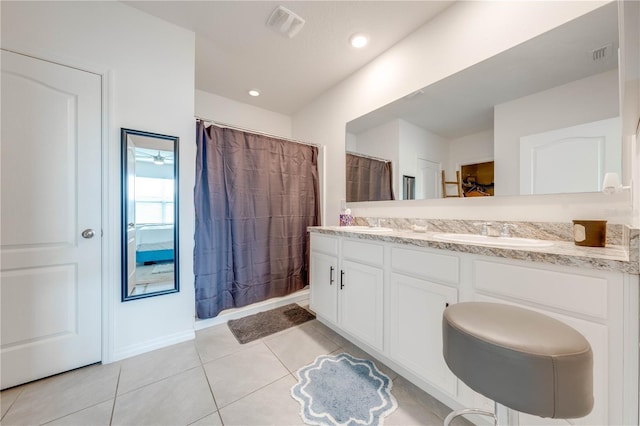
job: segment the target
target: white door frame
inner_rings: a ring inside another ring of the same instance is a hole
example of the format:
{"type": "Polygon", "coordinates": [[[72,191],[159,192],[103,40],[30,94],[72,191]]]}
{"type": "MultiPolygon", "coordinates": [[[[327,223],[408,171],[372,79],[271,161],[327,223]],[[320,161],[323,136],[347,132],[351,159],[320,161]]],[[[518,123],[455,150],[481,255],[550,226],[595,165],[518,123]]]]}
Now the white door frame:
{"type": "Polygon", "coordinates": [[[120,278],[119,250],[120,244],[120,233],[118,229],[120,214],[116,201],[120,199],[120,187],[117,183],[120,175],[112,167],[119,167],[120,162],[119,141],[112,141],[111,134],[116,135],[119,139],[119,132],[111,132],[111,100],[113,96],[113,75],[112,71],[96,64],[89,64],[79,60],[75,57],[67,57],[39,49],[15,49],[10,46],[2,46],[2,50],[8,51],[46,61],[98,75],[101,79],[101,165],[102,169],[101,200],[101,231],[102,255],[101,264],[102,274],[101,279],[102,335],[101,362],[105,364],[110,363],[113,358],[114,348],[114,337],[113,314],[115,309],[114,305],[119,302],[119,294],[114,294],[114,289],[120,289],[115,280],[120,278]]]}

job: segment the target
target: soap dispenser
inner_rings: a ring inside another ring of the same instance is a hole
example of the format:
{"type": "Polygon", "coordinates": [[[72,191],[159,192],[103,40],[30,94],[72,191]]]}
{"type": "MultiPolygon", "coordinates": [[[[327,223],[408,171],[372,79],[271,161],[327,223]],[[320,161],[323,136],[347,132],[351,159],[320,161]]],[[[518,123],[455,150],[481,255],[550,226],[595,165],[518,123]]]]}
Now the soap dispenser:
{"type": "Polygon", "coordinates": [[[349,226],[353,225],[353,218],[351,214],[351,210],[347,208],[346,207],[346,202],[345,200],[341,200],[341,209],[340,213],[339,222],[340,226],[349,226]]]}

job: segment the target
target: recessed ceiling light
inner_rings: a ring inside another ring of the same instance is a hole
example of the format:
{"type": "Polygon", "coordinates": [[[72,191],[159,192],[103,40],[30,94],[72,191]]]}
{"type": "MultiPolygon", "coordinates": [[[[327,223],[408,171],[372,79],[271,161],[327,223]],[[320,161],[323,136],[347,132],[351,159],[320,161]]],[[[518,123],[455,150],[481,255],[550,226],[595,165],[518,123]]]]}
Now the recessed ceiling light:
{"type": "Polygon", "coordinates": [[[368,44],[369,38],[366,34],[362,33],[356,33],[351,36],[349,40],[350,44],[355,48],[362,48],[366,46],[368,44]]]}
{"type": "Polygon", "coordinates": [[[248,94],[251,96],[256,97],[260,95],[260,92],[256,89],[252,89],[248,91],[248,94]]]}

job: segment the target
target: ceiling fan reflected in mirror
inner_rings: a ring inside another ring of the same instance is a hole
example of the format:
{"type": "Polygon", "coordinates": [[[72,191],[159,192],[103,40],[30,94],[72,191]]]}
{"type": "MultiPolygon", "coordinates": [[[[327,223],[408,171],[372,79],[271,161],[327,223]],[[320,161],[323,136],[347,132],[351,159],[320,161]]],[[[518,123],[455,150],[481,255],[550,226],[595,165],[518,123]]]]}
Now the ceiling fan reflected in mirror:
{"type": "Polygon", "coordinates": [[[147,162],[151,162],[157,165],[172,164],[173,162],[173,153],[168,151],[154,150],[142,148],[136,148],[136,161],[147,162]]]}
{"type": "Polygon", "coordinates": [[[153,157],[153,163],[159,165],[163,165],[165,162],[165,158],[159,154],[161,153],[159,151],[157,155],[153,157]]]}

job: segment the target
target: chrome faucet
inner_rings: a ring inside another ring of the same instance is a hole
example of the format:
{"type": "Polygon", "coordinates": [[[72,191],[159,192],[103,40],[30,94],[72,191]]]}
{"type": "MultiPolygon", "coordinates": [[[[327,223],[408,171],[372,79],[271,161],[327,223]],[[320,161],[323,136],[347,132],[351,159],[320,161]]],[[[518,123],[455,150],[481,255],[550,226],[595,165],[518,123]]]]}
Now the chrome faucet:
{"type": "Polygon", "coordinates": [[[474,225],[479,226],[481,226],[481,229],[480,234],[484,236],[488,236],[489,234],[489,228],[494,224],[490,222],[477,222],[479,223],[474,223],[474,225]]]}
{"type": "Polygon", "coordinates": [[[508,223],[501,223],[500,228],[496,227],[499,225],[491,222],[479,222],[473,224],[477,226],[481,226],[480,235],[487,236],[511,237],[511,230],[517,227],[517,225],[508,223]],[[500,229],[500,231],[498,234],[498,229],[500,229]]]}
{"type": "Polygon", "coordinates": [[[504,223],[503,222],[502,227],[500,234],[500,237],[511,237],[511,229],[513,228],[517,228],[517,225],[508,223],[504,223]]]}
{"type": "Polygon", "coordinates": [[[380,227],[381,225],[381,218],[367,218],[367,222],[369,227],[380,227]]]}

